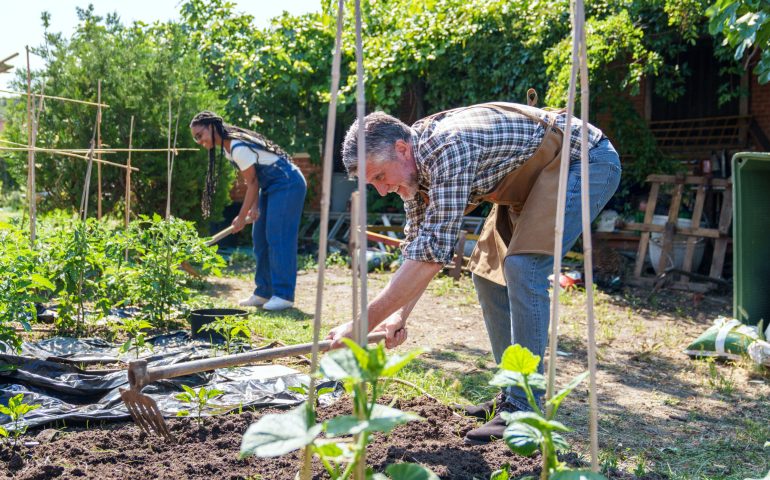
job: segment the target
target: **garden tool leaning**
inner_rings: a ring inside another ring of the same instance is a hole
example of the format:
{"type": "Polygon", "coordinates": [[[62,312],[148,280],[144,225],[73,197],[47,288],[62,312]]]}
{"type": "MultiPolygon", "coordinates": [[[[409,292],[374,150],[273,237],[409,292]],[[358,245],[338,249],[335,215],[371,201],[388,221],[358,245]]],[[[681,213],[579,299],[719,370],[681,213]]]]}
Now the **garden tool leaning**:
{"type": "MultiPolygon", "coordinates": [[[[294,345],[267,349],[219,357],[196,360],[177,364],[157,367],[148,367],[146,360],[130,361],[127,371],[130,389],[119,388],[120,394],[132,418],[139,427],[149,434],[156,434],[165,438],[170,441],[175,441],[155,401],[150,397],[141,393],[142,388],[158,380],[172,378],[216,369],[244,365],[250,363],[310,353],[312,349],[312,342],[294,345]]],[[[368,338],[368,343],[377,343],[385,338],[385,333],[371,334],[368,338]]],[[[329,350],[332,342],[327,340],[319,343],[319,351],[324,352],[329,350]]]]}
{"type": "MultiPolygon", "coordinates": [[[[217,243],[224,238],[233,233],[233,226],[231,225],[215,234],[212,238],[206,241],[205,244],[207,247],[213,245],[217,243]]],[[[201,273],[194,267],[186,261],[183,261],[180,266],[186,272],[195,277],[200,277],[201,273]]],[[[251,219],[247,217],[246,225],[252,223],[251,219]]]]}

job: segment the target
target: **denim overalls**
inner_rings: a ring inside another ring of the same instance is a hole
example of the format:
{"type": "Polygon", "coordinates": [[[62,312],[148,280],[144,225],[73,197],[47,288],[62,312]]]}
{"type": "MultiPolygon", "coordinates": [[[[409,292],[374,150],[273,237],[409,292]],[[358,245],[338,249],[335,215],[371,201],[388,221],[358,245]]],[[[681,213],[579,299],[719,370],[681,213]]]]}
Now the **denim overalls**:
{"type": "Polygon", "coordinates": [[[297,271],[298,232],[307,188],[305,179],[298,167],[283,156],[270,165],[255,165],[260,190],[258,201],[260,216],[252,226],[253,251],[256,259],[255,288],[253,294],[267,299],[275,296],[294,302],[297,271]]]}

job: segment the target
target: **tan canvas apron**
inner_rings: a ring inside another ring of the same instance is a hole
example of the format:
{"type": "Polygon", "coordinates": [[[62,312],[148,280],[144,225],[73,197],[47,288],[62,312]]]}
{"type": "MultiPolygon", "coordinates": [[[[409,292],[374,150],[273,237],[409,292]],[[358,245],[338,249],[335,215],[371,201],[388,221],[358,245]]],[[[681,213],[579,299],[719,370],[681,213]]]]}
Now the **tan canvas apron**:
{"type": "Polygon", "coordinates": [[[488,216],[470,260],[469,267],[473,273],[501,285],[505,285],[503,266],[504,258],[514,254],[531,253],[553,255],[554,235],[563,132],[555,124],[556,115],[551,115],[550,122],[546,122],[537,115],[540,109],[506,103],[483,104],[501,110],[521,114],[545,125],[545,135],[536,152],[519,167],[501,180],[490,193],[474,199],[474,203],[481,201],[493,202],[494,206],[488,216]]]}

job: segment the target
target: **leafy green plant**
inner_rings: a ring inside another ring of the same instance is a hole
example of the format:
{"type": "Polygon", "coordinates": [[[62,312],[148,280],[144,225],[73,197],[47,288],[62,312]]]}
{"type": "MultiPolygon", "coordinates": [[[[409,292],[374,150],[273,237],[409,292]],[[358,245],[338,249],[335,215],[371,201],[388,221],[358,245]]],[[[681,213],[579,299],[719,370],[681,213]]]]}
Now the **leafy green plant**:
{"type": "MultiPolygon", "coordinates": [[[[320,373],[329,379],[342,382],[346,391],[353,397],[353,415],[342,415],[317,424],[314,409],[305,403],[287,413],[265,415],[257,422],[251,425],[243,437],[240,454],[241,458],[253,455],[264,457],[280,456],[301,448],[307,448],[318,457],[331,478],[341,480],[348,479],[362,460],[370,435],[375,432],[387,433],[397,426],[411,421],[420,420],[420,416],[376,403],[382,392],[378,385],[380,380],[394,376],[422,351],[418,350],[402,355],[386,356],[383,342],[372,348],[362,347],[348,339],[344,339],[348,348],[334,351],[324,357],[320,363],[320,373]],[[327,438],[318,438],[323,431],[327,438]]],[[[413,478],[433,479],[438,478],[429,470],[416,464],[396,464],[386,468],[387,475],[394,480],[413,478]]],[[[374,475],[370,478],[384,479],[389,478],[382,474],[374,475]]]]}
{"type": "Polygon", "coordinates": [[[24,394],[17,394],[9,399],[7,406],[0,405],[0,413],[9,416],[13,424],[13,428],[12,432],[8,432],[5,428],[2,429],[6,434],[0,433],[4,437],[12,436],[14,441],[14,448],[18,442],[19,437],[25,433],[27,429],[27,426],[21,424],[24,416],[31,411],[41,407],[38,405],[31,405],[24,402],[24,394]]]}
{"type": "Polygon", "coordinates": [[[750,60],[759,53],[759,59],[753,71],[758,75],[759,84],[770,83],[770,49],[766,48],[770,40],[770,5],[767,1],[749,0],[718,0],[706,10],[706,14],[710,19],[708,32],[715,36],[724,37],[724,45],[728,45],[734,49],[734,60],[739,61],[745,60],[745,65],[749,65],[750,60]]]}
{"type": "Polygon", "coordinates": [[[152,350],[152,345],[147,343],[145,330],[152,328],[151,324],[145,320],[137,318],[126,318],[114,323],[115,328],[126,333],[128,338],[119,349],[120,353],[125,353],[133,349],[135,354],[135,358],[139,358],[140,353],[142,349],[152,350]]]}
{"type": "MultiPolygon", "coordinates": [[[[216,389],[208,389],[201,387],[196,390],[186,385],[182,385],[184,392],[175,395],[175,398],[182,402],[190,405],[190,408],[194,410],[198,426],[201,427],[203,422],[202,414],[205,407],[211,400],[224,393],[224,391],[216,389]]],[[[188,416],[191,414],[190,410],[182,410],[177,413],[177,416],[188,416]]]]}
{"type": "Polygon", "coordinates": [[[134,301],[141,306],[144,318],[157,328],[168,325],[170,310],[179,306],[191,296],[188,286],[189,276],[178,268],[184,262],[198,265],[201,272],[219,275],[224,262],[220,256],[216,254],[216,247],[206,246],[195,230],[192,223],[175,218],[163,219],[157,213],[151,218],[140,215],[140,220],[132,223],[129,228],[129,235],[134,239],[132,243],[136,271],[133,288],[134,301]]]}
{"type": "Polygon", "coordinates": [[[252,322],[249,318],[230,316],[224,316],[202,326],[200,330],[219,333],[225,341],[225,350],[229,355],[232,350],[232,343],[239,338],[243,338],[249,341],[250,346],[252,341],[252,322]]]}
{"type": "Polygon", "coordinates": [[[7,347],[18,351],[21,345],[21,339],[15,329],[15,323],[19,324],[27,331],[31,331],[31,324],[36,318],[35,302],[40,302],[44,300],[40,292],[53,290],[54,286],[47,278],[40,274],[40,258],[38,253],[30,247],[29,240],[22,232],[12,225],[0,222],[0,289],[0,350],[5,352],[7,347]]]}
{"type": "Polygon", "coordinates": [[[589,471],[571,470],[562,462],[558,460],[557,451],[566,450],[569,446],[560,432],[570,431],[567,427],[555,419],[559,407],[568,394],[587,376],[587,372],[578,376],[546,402],[547,410],[543,411],[535,400],[533,389],[545,390],[545,379],[542,374],[536,373],[541,358],[520,345],[512,345],[505,350],[500,365],[500,369],[490,383],[499,387],[519,387],[525,392],[531,411],[502,412],[501,415],[508,425],[503,434],[504,440],[511,450],[520,455],[530,456],[539,448],[544,458],[543,478],[558,480],[581,477],[588,479],[605,479],[603,475],[589,471]]]}

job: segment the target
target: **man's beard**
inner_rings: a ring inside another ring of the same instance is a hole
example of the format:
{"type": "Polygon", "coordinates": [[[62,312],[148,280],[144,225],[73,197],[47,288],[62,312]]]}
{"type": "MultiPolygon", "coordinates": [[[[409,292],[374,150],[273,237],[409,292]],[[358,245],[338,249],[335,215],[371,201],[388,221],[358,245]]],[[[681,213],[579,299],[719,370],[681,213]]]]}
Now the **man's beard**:
{"type": "Polygon", "coordinates": [[[413,200],[417,193],[418,189],[418,183],[417,172],[411,174],[409,179],[405,185],[400,185],[397,192],[403,201],[408,201],[413,200]],[[400,193],[404,191],[405,189],[407,193],[400,193]]]}

